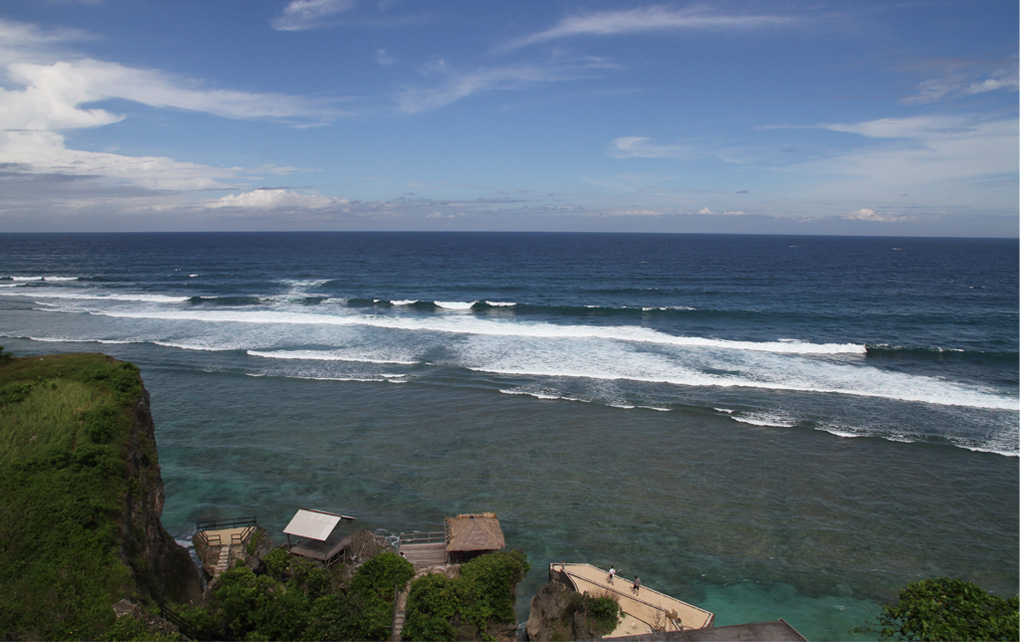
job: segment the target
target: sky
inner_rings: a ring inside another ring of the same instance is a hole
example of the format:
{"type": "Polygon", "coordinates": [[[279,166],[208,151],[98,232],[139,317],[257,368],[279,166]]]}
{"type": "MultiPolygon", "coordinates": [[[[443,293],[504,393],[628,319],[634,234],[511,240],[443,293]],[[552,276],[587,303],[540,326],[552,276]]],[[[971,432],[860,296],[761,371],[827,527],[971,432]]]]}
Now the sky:
{"type": "Polygon", "coordinates": [[[680,2],[539,0],[3,0],[0,4],[0,232],[368,230],[644,232],[1018,237],[1018,171],[1018,3],[1014,0],[804,0],[680,2]]]}

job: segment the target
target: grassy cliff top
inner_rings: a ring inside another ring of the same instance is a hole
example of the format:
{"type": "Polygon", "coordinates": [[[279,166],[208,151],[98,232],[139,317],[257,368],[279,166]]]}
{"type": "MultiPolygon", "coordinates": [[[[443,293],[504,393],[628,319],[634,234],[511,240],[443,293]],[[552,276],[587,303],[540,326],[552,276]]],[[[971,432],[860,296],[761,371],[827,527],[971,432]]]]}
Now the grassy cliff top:
{"type": "Polygon", "coordinates": [[[132,491],[126,463],[135,404],[144,396],[137,368],[100,354],[88,354],[11,358],[0,350],[0,639],[100,639],[113,621],[112,603],[135,592],[130,568],[121,557],[121,524],[125,497],[132,491]]]}

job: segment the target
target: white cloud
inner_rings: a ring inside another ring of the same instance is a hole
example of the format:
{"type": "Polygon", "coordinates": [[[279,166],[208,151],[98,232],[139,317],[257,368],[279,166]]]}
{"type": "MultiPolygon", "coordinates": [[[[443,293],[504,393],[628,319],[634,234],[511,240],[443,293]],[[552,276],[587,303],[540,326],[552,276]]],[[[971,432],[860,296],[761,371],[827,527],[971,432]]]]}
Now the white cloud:
{"type": "Polygon", "coordinates": [[[972,70],[954,71],[939,78],[927,80],[918,85],[918,93],[903,98],[899,101],[904,104],[928,104],[956,98],[996,91],[1017,91],[1020,87],[1020,78],[1015,58],[1011,64],[985,72],[972,70]]]}
{"type": "Polygon", "coordinates": [[[92,126],[116,122],[119,118],[98,110],[88,110],[85,116],[79,106],[113,98],[119,98],[155,107],[167,107],[207,113],[229,118],[287,120],[305,122],[323,122],[338,115],[303,98],[274,94],[258,94],[228,90],[195,88],[198,82],[174,78],[160,71],[128,67],[115,63],[85,59],[71,62],[62,61],[47,65],[23,62],[8,65],[9,76],[15,82],[25,87],[24,91],[5,92],[6,102],[26,102],[55,118],[55,122],[68,123],[55,128],[92,126]],[[81,119],[85,124],[75,125],[81,119]]]}
{"type": "Polygon", "coordinates": [[[431,73],[439,72],[445,74],[445,81],[438,86],[427,88],[408,88],[397,95],[398,110],[407,113],[415,113],[442,107],[474,94],[490,91],[517,89],[539,83],[565,80],[569,75],[565,69],[556,67],[526,66],[512,66],[485,69],[459,74],[446,72],[445,63],[440,67],[431,66],[427,71],[431,73]]]}
{"type": "Polygon", "coordinates": [[[699,210],[698,214],[705,215],[711,215],[713,214],[712,210],[708,207],[706,206],[699,210]]]}
{"type": "Polygon", "coordinates": [[[883,214],[877,213],[873,210],[868,208],[862,208],[849,215],[841,217],[846,220],[853,220],[879,222],[901,222],[914,219],[907,216],[892,214],[883,214]]]}
{"type": "Polygon", "coordinates": [[[241,208],[266,210],[289,209],[307,209],[314,210],[335,207],[342,207],[350,203],[347,199],[309,194],[303,194],[285,189],[259,189],[238,194],[229,194],[214,201],[207,202],[204,206],[211,209],[226,208],[241,208]]]}
{"type": "Polygon", "coordinates": [[[753,30],[787,25],[795,22],[795,18],[788,16],[757,14],[743,14],[716,12],[706,7],[693,7],[678,9],[662,6],[652,6],[632,9],[581,14],[565,17],[560,23],[549,29],[514,41],[507,48],[511,49],[549,40],[586,35],[599,36],[694,30],[753,30]]]}
{"type": "Polygon", "coordinates": [[[874,185],[899,185],[906,189],[913,185],[931,184],[958,179],[1018,174],[1018,122],[1014,119],[985,119],[979,116],[939,117],[925,116],[899,119],[882,119],[858,123],[825,125],[824,129],[857,134],[867,138],[883,140],[881,145],[867,147],[834,157],[796,166],[809,171],[868,179],[874,185]]]}
{"type": "Polygon", "coordinates": [[[390,66],[395,64],[396,60],[394,56],[387,52],[387,50],[381,48],[376,50],[375,55],[375,59],[378,64],[384,66],[390,66]]]}
{"type": "Polygon", "coordinates": [[[68,29],[52,31],[44,31],[33,25],[0,19],[0,66],[6,67],[8,64],[29,58],[41,61],[57,60],[62,47],[68,42],[90,39],[88,35],[81,31],[68,29]]]}
{"type": "Polygon", "coordinates": [[[291,0],[280,15],[272,19],[270,23],[274,29],[285,31],[296,31],[314,28],[321,25],[323,21],[339,14],[353,10],[357,5],[356,0],[291,0]]]}
{"type": "Polygon", "coordinates": [[[105,100],[122,99],[154,107],[196,111],[234,119],[260,119],[309,124],[324,123],[338,115],[320,104],[298,97],[201,88],[199,81],[176,77],[159,70],[142,69],[80,57],[60,49],[64,41],[88,38],[79,32],[44,32],[33,26],[0,20],[0,57],[7,71],[0,81],[0,163],[15,164],[20,174],[53,174],[111,181],[111,185],[133,185],[150,190],[193,190],[225,187],[221,181],[243,177],[247,172],[239,168],[219,168],[155,156],[128,156],[66,148],[65,132],[111,125],[125,117],[94,105],[105,100]]]}
{"type": "Polygon", "coordinates": [[[692,147],[681,145],[666,145],[653,143],[651,138],[636,136],[614,138],[606,155],[615,158],[625,159],[632,158],[691,158],[697,155],[692,147]]]}

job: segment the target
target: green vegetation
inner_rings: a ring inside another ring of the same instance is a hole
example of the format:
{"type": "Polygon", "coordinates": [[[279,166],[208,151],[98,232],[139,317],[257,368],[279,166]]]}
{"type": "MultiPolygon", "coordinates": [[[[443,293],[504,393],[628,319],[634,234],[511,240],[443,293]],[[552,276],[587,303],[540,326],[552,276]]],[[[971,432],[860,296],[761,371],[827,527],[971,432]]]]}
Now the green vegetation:
{"type": "Polygon", "coordinates": [[[194,624],[197,639],[268,640],[388,640],[393,620],[395,589],[404,586],[414,573],[412,564],[391,552],[381,553],[363,564],[343,587],[337,575],[308,561],[291,555],[284,548],[277,548],[262,558],[266,572],[259,575],[243,563],[221,574],[209,605],[184,610],[183,615],[194,624]]]}
{"type": "Polygon", "coordinates": [[[133,406],[143,395],[137,367],[95,354],[66,355],[40,358],[11,358],[0,349],[0,638],[61,639],[93,639],[103,637],[114,623],[112,604],[123,597],[138,597],[131,567],[120,557],[122,539],[120,528],[124,499],[131,490],[127,466],[133,406]]]}
{"type": "Polygon", "coordinates": [[[605,635],[615,630],[619,622],[620,612],[619,602],[612,596],[607,594],[595,596],[574,592],[571,596],[571,600],[568,612],[571,618],[578,613],[584,617],[592,632],[598,635],[605,635]]]}
{"type": "MultiPolygon", "coordinates": [[[[939,577],[909,584],[897,594],[895,603],[884,605],[878,621],[880,640],[919,640],[942,641],[973,640],[1020,640],[1020,599],[1016,596],[1007,599],[990,594],[975,584],[957,579],[939,577]]],[[[875,629],[867,627],[855,629],[855,633],[874,633],[875,629]]]]}
{"type": "Polygon", "coordinates": [[[480,556],[463,565],[460,577],[453,579],[440,575],[429,575],[416,579],[411,583],[406,612],[406,621],[402,636],[408,640],[457,640],[494,639],[490,630],[501,625],[513,625],[515,621],[514,591],[530,567],[523,552],[515,550],[510,552],[495,552],[480,556]]]}

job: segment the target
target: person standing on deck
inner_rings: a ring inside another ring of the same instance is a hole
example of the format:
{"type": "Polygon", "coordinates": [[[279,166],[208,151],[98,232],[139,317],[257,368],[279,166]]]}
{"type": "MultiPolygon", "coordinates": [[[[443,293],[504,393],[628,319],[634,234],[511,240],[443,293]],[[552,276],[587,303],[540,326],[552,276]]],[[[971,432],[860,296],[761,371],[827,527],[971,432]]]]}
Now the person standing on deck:
{"type": "Polygon", "coordinates": [[[637,594],[639,592],[641,585],[641,581],[638,575],[634,577],[632,588],[633,593],[637,594]]]}
{"type": "Polygon", "coordinates": [[[609,570],[608,579],[607,577],[608,581],[609,584],[613,584],[616,572],[615,568],[616,567],[612,566],[609,570]]]}

